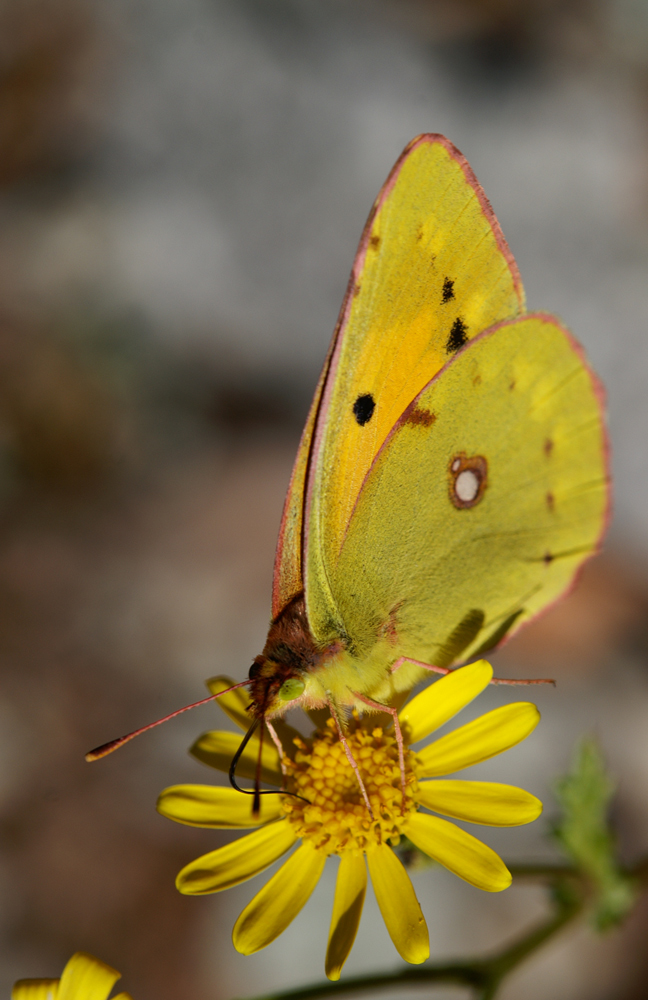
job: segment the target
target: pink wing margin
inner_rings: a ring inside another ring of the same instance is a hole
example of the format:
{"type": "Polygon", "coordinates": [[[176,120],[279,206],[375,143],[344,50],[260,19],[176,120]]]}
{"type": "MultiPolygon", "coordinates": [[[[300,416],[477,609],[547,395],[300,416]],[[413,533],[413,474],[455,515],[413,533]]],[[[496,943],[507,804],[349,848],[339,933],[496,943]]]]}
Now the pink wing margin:
{"type": "Polygon", "coordinates": [[[405,161],[417,147],[427,144],[440,144],[460,167],[468,184],[473,188],[483,213],[490,225],[499,248],[509,267],[520,306],[524,309],[524,293],[519,270],[488,199],[466,159],[454,145],[441,134],[430,133],[417,136],[407,145],[397,160],[373,205],[362,233],[338,319],[301,438],[283,510],[275,557],[272,592],[272,620],[276,619],[291,600],[304,590],[303,568],[308,544],[308,526],[315,470],[323,442],[323,431],[328,415],[331,397],[354,290],[361,277],[375,217],[393,188],[405,161]],[[293,522],[296,528],[291,537],[290,528],[293,522]]]}

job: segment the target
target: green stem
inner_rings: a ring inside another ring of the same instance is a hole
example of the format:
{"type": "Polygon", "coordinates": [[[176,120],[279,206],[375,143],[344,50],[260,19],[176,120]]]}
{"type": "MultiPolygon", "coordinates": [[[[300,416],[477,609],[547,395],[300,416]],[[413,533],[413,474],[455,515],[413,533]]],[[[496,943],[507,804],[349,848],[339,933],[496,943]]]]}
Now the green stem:
{"type": "Polygon", "coordinates": [[[484,983],[480,970],[468,963],[459,962],[435,966],[409,968],[397,973],[355,977],[341,982],[331,982],[283,992],[268,994],[257,1000],[308,1000],[340,994],[368,992],[379,989],[385,989],[395,986],[417,986],[440,983],[475,986],[479,988],[483,987],[484,983]]]}
{"type": "MultiPolygon", "coordinates": [[[[449,984],[468,986],[476,990],[479,1000],[493,1000],[501,984],[508,974],[530,955],[580,915],[585,905],[588,891],[587,880],[577,869],[564,865],[529,864],[508,866],[516,880],[530,879],[543,881],[550,887],[553,906],[550,916],[502,950],[489,958],[407,968],[396,973],[354,977],[341,982],[331,982],[266,995],[255,1000],[315,1000],[340,994],[361,993],[398,987],[420,987],[424,985],[449,984]]],[[[648,883],[648,856],[626,872],[642,884],[648,883]]]]}
{"type": "Polygon", "coordinates": [[[504,949],[482,964],[485,984],[480,1000],[492,1000],[502,982],[510,972],[581,913],[585,904],[586,891],[576,872],[567,871],[557,878],[552,872],[549,877],[553,892],[554,912],[544,921],[504,949]]]}
{"type": "Polygon", "coordinates": [[[467,986],[477,990],[480,1000],[492,1000],[504,978],[528,956],[579,915],[584,905],[586,890],[582,879],[576,870],[565,866],[522,865],[510,867],[516,878],[539,879],[548,883],[552,889],[553,911],[548,919],[535,926],[532,930],[490,958],[478,959],[410,968],[395,973],[354,977],[341,982],[332,982],[264,995],[256,1000],[314,1000],[339,994],[362,993],[399,987],[418,987],[443,983],[467,986]]]}

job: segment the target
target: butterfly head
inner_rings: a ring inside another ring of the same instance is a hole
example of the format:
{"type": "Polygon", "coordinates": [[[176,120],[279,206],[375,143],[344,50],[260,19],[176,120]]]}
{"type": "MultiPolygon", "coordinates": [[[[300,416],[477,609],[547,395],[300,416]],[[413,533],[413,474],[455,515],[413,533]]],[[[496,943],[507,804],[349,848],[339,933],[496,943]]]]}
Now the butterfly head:
{"type": "Polygon", "coordinates": [[[258,656],[249,671],[249,690],[252,703],[251,710],[256,719],[270,717],[282,713],[290,703],[298,700],[305,691],[305,682],[298,669],[290,665],[262,656],[258,656]]]}

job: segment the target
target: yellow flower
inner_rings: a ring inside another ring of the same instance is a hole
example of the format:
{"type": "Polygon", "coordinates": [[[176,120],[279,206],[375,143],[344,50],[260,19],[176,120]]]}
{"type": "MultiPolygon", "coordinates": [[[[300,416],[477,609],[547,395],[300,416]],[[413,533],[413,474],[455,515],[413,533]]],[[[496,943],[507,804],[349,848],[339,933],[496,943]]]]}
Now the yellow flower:
{"type": "MultiPolygon", "coordinates": [[[[60,979],[27,979],[16,981],[12,991],[11,1000],[107,1000],[115,983],[120,977],[120,973],[88,954],[78,951],[70,959],[64,969],[60,979]]],[[[112,1000],[131,1000],[129,993],[121,992],[112,1000]]]]}
{"type": "MultiPolygon", "coordinates": [[[[327,857],[335,853],[340,859],[326,961],[326,976],[337,980],[353,944],[360,919],[369,871],[386,927],[400,955],[409,963],[421,963],[429,957],[428,930],[409,876],[393,849],[403,835],[430,857],[476,887],[497,892],[509,886],[512,877],[501,859],[485,844],[456,825],[426,810],[473,823],[509,827],[534,821],[543,809],[539,800],[521,789],[497,783],[459,780],[432,780],[485,760],[517,744],[532,732],[540,718],[536,706],[523,702],[509,704],[484,715],[415,752],[408,748],[444,724],[478,695],[493,677],[490,665],[483,660],[458,669],[434,683],[407,703],[399,715],[405,743],[406,794],[403,798],[396,739],[383,717],[369,716],[352,724],[347,741],[363,778],[374,816],[370,816],[332,718],[307,741],[284,723],[274,723],[285,749],[282,758],[270,740],[263,743],[262,778],[300,796],[262,796],[260,815],[252,816],[251,798],[231,788],[182,784],[162,791],[157,810],[171,819],[193,826],[236,829],[255,827],[259,829],[188,864],[177,876],[177,889],[186,894],[205,894],[232,887],[264,871],[301,839],[301,844],[241,913],[232,932],[236,950],[247,955],[264,948],[283,932],[308,900],[322,873],[327,857]]],[[[201,737],[191,750],[198,759],[226,772],[241,739],[230,732],[210,732],[201,737]]],[[[249,726],[247,693],[240,689],[223,696],[218,703],[244,730],[249,726]]],[[[254,777],[259,747],[256,733],[240,758],[238,774],[254,777]]],[[[221,677],[208,684],[215,694],[232,683],[221,677]]]]}

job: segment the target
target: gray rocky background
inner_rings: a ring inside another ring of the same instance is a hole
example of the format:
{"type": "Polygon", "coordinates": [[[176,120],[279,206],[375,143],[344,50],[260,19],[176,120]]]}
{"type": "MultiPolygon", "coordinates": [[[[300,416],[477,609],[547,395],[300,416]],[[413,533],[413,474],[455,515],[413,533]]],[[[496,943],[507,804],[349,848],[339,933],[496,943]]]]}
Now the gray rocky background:
{"type": "MultiPolygon", "coordinates": [[[[333,328],[360,231],[373,199],[400,149],[419,131],[443,131],[466,154],[490,198],[521,269],[530,307],[557,312],[581,340],[609,391],[616,513],[607,553],[589,568],[573,596],[500,653],[498,669],[513,675],[555,675],[559,688],[538,693],[544,723],[525,745],[480,770],[498,780],[519,782],[547,801],[546,817],[526,829],[484,834],[509,859],[549,857],[548,822],[555,810],[550,789],[583,732],[599,735],[619,787],[614,817],[624,858],[648,850],[648,392],[648,5],[639,0],[153,0],[6,0],[0,7],[0,963],[4,995],[18,976],[56,975],[73,950],[86,948],[120,969],[135,1000],[227,1000],[322,978],[335,863],[294,926],[264,953],[244,959],[230,945],[230,927],[256,884],[204,899],[180,898],[172,883],[178,867],[229,836],[175,826],[154,813],[155,796],[164,785],[213,777],[184,753],[199,731],[222,724],[217,707],[200,708],[90,768],[83,751],[202,695],[204,678],[223,671],[241,679],[265,638],[275,534],[299,429],[333,328]]],[[[504,1000],[638,1000],[645,995],[647,908],[641,904],[625,928],[600,939],[584,927],[569,932],[516,975],[504,991],[504,1000]]],[[[431,932],[433,956],[464,955],[498,946],[543,913],[542,893],[515,887],[499,896],[483,895],[437,868],[414,876],[431,932]]],[[[399,962],[371,900],[347,971],[395,968],[399,962]]],[[[475,713],[514,697],[496,690],[480,698],[475,713]]]]}

